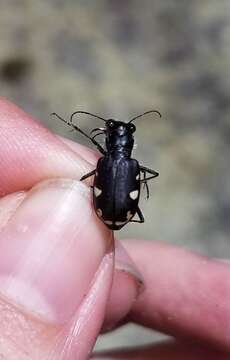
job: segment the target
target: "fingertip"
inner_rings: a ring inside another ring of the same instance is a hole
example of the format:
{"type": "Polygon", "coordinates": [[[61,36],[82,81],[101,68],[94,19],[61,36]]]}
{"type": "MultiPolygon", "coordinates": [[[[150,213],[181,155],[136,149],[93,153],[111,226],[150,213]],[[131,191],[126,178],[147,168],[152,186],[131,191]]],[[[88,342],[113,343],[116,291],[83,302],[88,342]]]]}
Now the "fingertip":
{"type": "Polygon", "coordinates": [[[0,127],[0,171],[1,175],[0,182],[0,195],[5,195],[12,192],[23,190],[27,190],[38,182],[48,178],[61,177],[68,177],[78,179],[90,169],[90,165],[79,153],[75,152],[50,131],[31,116],[19,108],[14,104],[3,98],[0,98],[0,116],[1,120],[0,127]]]}
{"type": "MultiPolygon", "coordinates": [[[[28,356],[32,359],[47,358],[51,351],[54,359],[60,359],[60,353],[64,354],[62,358],[66,360],[74,357],[85,359],[92,347],[101,327],[110,290],[113,272],[113,235],[94,214],[89,200],[90,194],[89,188],[81,182],[64,179],[55,179],[40,183],[24,195],[19,204],[11,194],[0,201],[3,211],[8,208],[14,208],[13,213],[0,231],[0,326],[0,337],[6,324],[4,316],[6,311],[1,312],[1,301],[4,297],[7,307],[14,309],[14,319],[20,318],[23,312],[22,336],[17,335],[17,345],[15,349],[15,356],[20,359],[21,353],[26,347],[28,356]],[[24,323],[29,325],[31,332],[37,334],[36,338],[31,335],[30,343],[26,346],[27,336],[24,340],[24,323]],[[42,334],[38,333],[42,326],[42,334]],[[52,336],[47,336],[51,330],[52,336]]],[[[14,341],[14,337],[11,333],[18,334],[21,323],[10,320],[8,336],[14,341]]],[[[11,347],[4,338],[2,346],[11,347]]]]}
{"type": "Polygon", "coordinates": [[[64,137],[60,136],[57,135],[58,138],[73,151],[80,155],[82,157],[93,166],[95,166],[96,162],[97,162],[100,155],[98,152],[90,148],[71,140],[64,137]]]}
{"type": "Polygon", "coordinates": [[[105,319],[102,331],[106,332],[111,330],[117,326],[127,315],[132,308],[133,304],[144,289],[144,283],[143,278],[139,270],[120,241],[116,240],[115,255],[115,268],[113,282],[111,291],[107,307],[105,319]]]}

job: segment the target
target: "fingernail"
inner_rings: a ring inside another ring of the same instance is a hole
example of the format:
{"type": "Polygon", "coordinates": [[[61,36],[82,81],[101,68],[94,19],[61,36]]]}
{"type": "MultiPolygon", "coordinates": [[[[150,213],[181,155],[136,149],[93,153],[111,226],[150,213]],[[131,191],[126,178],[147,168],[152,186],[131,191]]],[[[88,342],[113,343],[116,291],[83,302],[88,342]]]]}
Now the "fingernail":
{"type": "Polygon", "coordinates": [[[91,204],[91,197],[89,189],[82,183],[70,180],[56,179],[41,183],[30,191],[0,233],[0,293],[22,308],[49,321],[60,323],[67,322],[74,313],[84,297],[97,270],[104,256],[108,251],[112,241],[111,234],[94,214],[91,204]]]}
{"type": "Polygon", "coordinates": [[[124,272],[130,275],[135,281],[138,287],[138,291],[137,296],[144,288],[144,281],[143,277],[141,273],[123,245],[122,245],[120,241],[116,241],[115,244],[115,269],[119,271],[124,272]]]}
{"type": "Polygon", "coordinates": [[[17,208],[19,206],[26,196],[26,193],[23,191],[15,193],[11,194],[10,194],[0,199],[0,229],[1,229],[6,225],[9,220],[13,215],[17,208]]]}

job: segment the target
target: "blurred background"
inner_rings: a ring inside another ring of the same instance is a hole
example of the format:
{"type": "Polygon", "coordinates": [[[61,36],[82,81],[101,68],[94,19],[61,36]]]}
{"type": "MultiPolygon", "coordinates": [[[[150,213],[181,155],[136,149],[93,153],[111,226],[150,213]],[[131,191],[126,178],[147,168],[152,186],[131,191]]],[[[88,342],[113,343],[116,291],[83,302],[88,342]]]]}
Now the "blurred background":
{"type": "MultiPolygon", "coordinates": [[[[146,202],[144,195],[140,205],[146,220],[144,225],[130,224],[117,234],[119,238],[133,237],[162,240],[188,248],[210,256],[223,258],[230,257],[229,231],[230,227],[230,163],[230,2],[226,0],[181,1],[173,0],[100,0],[96,1],[82,0],[41,0],[37,1],[23,0],[0,0],[0,95],[7,97],[39,119],[53,131],[87,145],[79,133],[70,133],[68,128],[56,119],[50,118],[49,114],[54,111],[67,118],[74,110],[87,110],[106,118],[111,117],[125,121],[138,114],[151,109],[158,109],[162,114],[162,120],[153,115],[137,120],[136,147],[134,155],[142,164],[160,172],[160,177],[150,183],[151,198],[146,202]]],[[[133,326],[127,326],[112,335],[107,335],[97,343],[98,348],[142,343],[158,339],[161,335],[148,332],[133,326]]],[[[82,117],[78,123],[87,132],[96,126],[93,118],[82,117]]]]}

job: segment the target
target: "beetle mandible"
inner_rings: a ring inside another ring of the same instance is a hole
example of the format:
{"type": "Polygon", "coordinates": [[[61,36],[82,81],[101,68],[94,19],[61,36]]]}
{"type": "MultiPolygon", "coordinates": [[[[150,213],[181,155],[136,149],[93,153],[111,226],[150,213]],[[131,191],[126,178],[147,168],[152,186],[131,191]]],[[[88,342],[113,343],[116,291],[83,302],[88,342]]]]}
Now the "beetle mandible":
{"type": "Polygon", "coordinates": [[[96,169],[84,175],[80,180],[84,180],[94,175],[93,192],[93,201],[96,214],[103,222],[107,227],[113,230],[119,230],[129,222],[134,222],[143,223],[144,219],[143,215],[138,205],[139,201],[140,189],[141,184],[145,185],[147,193],[147,198],[149,198],[149,191],[147,181],[156,177],[160,174],[156,171],[140,165],[136,159],[131,158],[134,142],[134,138],[133,134],[136,129],[133,121],[149,113],[157,113],[161,118],[161,114],[156,110],[150,110],[133,118],[126,123],[112,119],[106,119],[91,113],[84,111],[77,111],[72,114],[69,121],[65,120],[56,113],[50,114],[56,116],[62,121],[88,138],[97,148],[103,156],[98,160],[96,169]],[[73,117],[78,114],[86,114],[97,118],[105,122],[105,127],[93,129],[89,135],[73,123],[73,117]],[[105,149],[94,139],[101,134],[105,134],[105,149]],[[132,219],[136,213],[139,218],[138,220],[132,219]],[[146,177],[147,172],[150,176],[146,177]],[[92,137],[90,135],[96,132],[92,137]]]}

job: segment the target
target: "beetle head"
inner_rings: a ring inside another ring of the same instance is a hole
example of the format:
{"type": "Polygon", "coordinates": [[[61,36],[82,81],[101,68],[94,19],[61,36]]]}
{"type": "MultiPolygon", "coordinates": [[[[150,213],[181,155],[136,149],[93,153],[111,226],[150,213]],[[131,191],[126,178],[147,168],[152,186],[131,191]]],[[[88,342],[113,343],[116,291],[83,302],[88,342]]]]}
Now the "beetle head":
{"type": "Polygon", "coordinates": [[[133,134],[136,130],[136,129],[135,125],[131,123],[127,123],[120,121],[119,121],[112,119],[108,119],[106,122],[106,130],[108,134],[119,136],[129,135],[133,134]]]}
{"type": "Polygon", "coordinates": [[[132,150],[134,141],[133,134],[134,133],[136,129],[135,125],[131,123],[127,123],[119,121],[112,119],[108,119],[106,122],[106,145],[108,150],[123,149],[127,149],[128,153],[132,150]]]}

